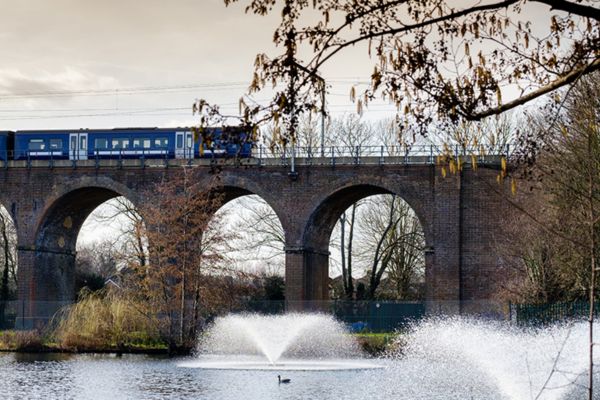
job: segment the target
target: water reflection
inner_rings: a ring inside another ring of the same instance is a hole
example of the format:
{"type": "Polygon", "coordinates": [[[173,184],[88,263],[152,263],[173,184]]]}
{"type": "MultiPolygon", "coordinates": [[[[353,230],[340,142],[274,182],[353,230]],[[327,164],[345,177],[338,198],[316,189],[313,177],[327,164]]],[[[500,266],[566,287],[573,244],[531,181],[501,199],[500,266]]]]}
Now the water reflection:
{"type": "MultiPolygon", "coordinates": [[[[112,355],[20,354],[0,353],[0,399],[169,399],[208,399],[215,400],[260,399],[379,400],[400,399],[423,400],[523,400],[535,397],[548,377],[552,377],[540,398],[544,400],[572,400],[585,398],[587,326],[583,323],[559,325],[538,330],[526,330],[496,323],[455,318],[423,322],[404,338],[402,350],[389,358],[373,361],[384,368],[334,371],[221,370],[182,367],[202,361],[198,358],[166,359],[154,356],[126,355],[118,358],[112,355]],[[292,379],[291,385],[278,385],[277,374],[292,379]]],[[[595,398],[600,399],[600,380],[595,385],[595,398]]]]}
{"type": "MultiPolygon", "coordinates": [[[[54,399],[209,399],[214,400],[253,399],[383,399],[398,398],[423,399],[464,399],[464,388],[457,388],[450,374],[425,383],[426,378],[421,382],[415,382],[416,375],[395,362],[383,362],[387,368],[376,370],[337,371],[286,371],[285,376],[292,379],[291,385],[278,385],[277,371],[225,371],[182,368],[177,365],[190,361],[190,359],[164,359],[139,355],[124,355],[121,359],[111,355],[67,355],[61,354],[21,355],[6,353],[0,355],[0,374],[2,381],[0,388],[0,399],[21,399],[25,398],[54,399]],[[444,387],[444,391],[428,391],[424,386],[444,387]]],[[[481,383],[479,378],[479,384],[469,391],[474,399],[500,399],[494,392],[493,388],[481,383]]]]}

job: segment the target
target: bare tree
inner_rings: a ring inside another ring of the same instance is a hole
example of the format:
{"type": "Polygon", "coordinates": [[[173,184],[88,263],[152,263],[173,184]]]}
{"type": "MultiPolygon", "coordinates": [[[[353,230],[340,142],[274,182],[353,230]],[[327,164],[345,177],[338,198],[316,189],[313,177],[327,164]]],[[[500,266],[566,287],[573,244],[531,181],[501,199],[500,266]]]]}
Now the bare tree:
{"type": "Polygon", "coordinates": [[[127,264],[134,261],[141,266],[147,265],[148,250],[147,249],[147,239],[144,235],[145,228],[143,219],[136,207],[126,198],[121,196],[110,200],[105,203],[92,214],[93,223],[101,225],[118,223],[118,228],[117,233],[112,241],[112,247],[119,252],[120,264],[127,264]]]}
{"type": "Polygon", "coordinates": [[[355,291],[353,279],[353,260],[354,252],[353,248],[354,244],[354,233],[356,222],[356,211],[360,204],[359,202],[352,204],[349,214],[345,211],[344,211],[338,221],[339,231],[339,244],[344,296],[348,299],[352,299],[355,291]]]}
{"type": "Polygon", "coordinates": [[[364,230],[362,234],[363,253],[362,258],[369,261],[370,266],[368,270],[369,282],[367,290],[367,298],[374,299],[382,279],[386,275],[395,287],[395,295],[397,299],[419,298],[418,286],[424,275],[424,235],[419,221],[414,212],[407,203],[395,195],[385,195],[367,199],[367,210],[361,217],[363,221],[364,230]]]}
{"type": "Polygon", "coordinates": [[[144,236],[148,237],[148,249],[152,261],[147,265],[138,264],[136,269],[138,276],[136,290],[150,302],[152,311],[166,317],[164,333],[171,346],[189,346],[195,339],[201,311],[203,294],[209,295],[206,284],[213,274],[219,274],[222,270],[220,253],[210,251],[228,239],[217,229],[218,221],[212,217],[222,204],[222,197],[215,190],[215,185],[203,186],[197,170],[183,166],[180,170],[158,183],[154,189],[146,195],[146,200],[139,211],[145,222],[144,236]]]}
{"type": "MultiPolygon", "coordinates": [[[[242,120],[260,123],[265,121],[282,120],[290,137],[295,136],[299,113],[318,111],[324,80],[318,73],[344,50],[363,44],[366,58],[372,57],[374,66],[370,86],[361,96],[350,90],[359,111],[375,98],[387,99],[397,106],[398,125],[402,130],[410,126],[425,134],[433,123],[454,124],[462,119],[477,120],[512,109],[573,83],[582,76],[600,68],[600,61],[597,57],[600,12],[594,0],[501,0],[494,2],[465,1],[459,4],[450,1],[344,0],[289,1],[257,0],[224,0],[225,4],[246,3],[246,12],[262,15],[276,13],[280,15],[280,23],[273,35],[273,42],[282,49],[278,56],[257,55],[250,95],[270,85],[275,86],[273,99],[268,105],[252,105],[248,102],[242,102],[242,120]],[[509,98],[509,90],[517,92],[509,98]],[[547,16],[541,19],[533,16],[547,16]]],[[[204,108],[206,102],[200,101],[196,107],[204,108]]]]}
{"type": "Polygon", "coordinates": [[[596,289],[596,277],[599,247],[597,237],[600,229],[597,209],[600,205],[600,189],[598,182],[600,175],[600,132],[597,125],[600,115],[600,86],[596,74],[584,78],[573,87],[560,108],[552,104],[533,121],[532,129],[524,134],[521,140],[523,159],[526,163],[523,183],[529,186],[530,195],[521,202],[515,201],[515,206],[523,212],[525,223],[534,224],[529,235],[540,238],[514,247],[525,274],[524,288],[540,290],[536,298],[549,301],[587,299],[589,303],[589,399],[593,396],[593,324],[595,315],[596,289]]]}
{"type": "Polygon", "coordinates": [[[16,231],[8,212],[0,205],[0,265],[1,269],[0,284],[0,326],[4,326],[5,313],[7,302],[15,296],[15,291],[17,286],[16,263],[16,231]]]}

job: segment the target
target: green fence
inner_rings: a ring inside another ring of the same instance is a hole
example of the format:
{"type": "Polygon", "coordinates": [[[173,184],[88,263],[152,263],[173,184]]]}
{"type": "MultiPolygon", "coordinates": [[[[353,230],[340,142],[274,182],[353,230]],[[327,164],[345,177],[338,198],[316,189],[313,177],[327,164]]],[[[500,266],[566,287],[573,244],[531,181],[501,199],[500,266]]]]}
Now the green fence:
{"type": "MultiPolygon", "coordinates": [[[[354,332],[390,332],[403,327],[412,321],[422,318],[425,314],[425,304],[421,302],[372,301],[332,301],[319,302],[303,302],[303,309],[331,314],[340,321],[346,324],[349,329],[354,332]]],[[[252,301],[245,304],[236,311],[241,312],[255,312],[263,314],[277,314],[285,312],[285,301],[252,301]]]]}
{"type": "MultiPolygon", "coordinates": [[[[425,314],[425,304],[421,302],[375,301],[331,301],[302,302],[287,304],[283,301],[240,301],[230,312],[242,313],[247,312],[265,314],[280,314],[294,310],[311,311],[330,314],[343,323],[353,332],[391,332],[402,328],[411,322],[422,318],[425,314]]],[[[27,329],[42,327],[48,323],[59,309],[72,304],[69,302],[50,302],[38,301],[34,302],[18,301],[0,303],[0,329],[27,329]]]]}
{"type": "MultiPolygon", "coordinates": [[[[524,324],[542,324],[565,320],[587,318],[589,315],[589,302],[558,302],[560,303],[537,304],[510,304],[510,311],[511,321],[524,324]]],[[[595,316],[600,315],[600,302],[595,302],[595,316]]]]}

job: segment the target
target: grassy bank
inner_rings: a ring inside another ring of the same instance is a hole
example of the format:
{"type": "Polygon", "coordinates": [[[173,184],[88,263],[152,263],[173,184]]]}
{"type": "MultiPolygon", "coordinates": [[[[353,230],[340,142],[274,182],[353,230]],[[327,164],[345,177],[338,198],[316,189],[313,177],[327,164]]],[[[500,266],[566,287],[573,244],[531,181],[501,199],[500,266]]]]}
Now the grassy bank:
{"type": "MultiPolygon", "coordinates": [[[[42,334],[37,331],[0,331],[0,351],[5,352],[56,352],[79,353],[125,353],[148,354],[169,354],[169,349],[167,344],[145,334],[129,335],[121,342],[111,341],[104,341],[96,339],[92,341],[87,339],[76,342],[72,340],[65,342],[57,341],[55,337],[42,334]]],[[[353,335],[363,350],[371,356],[380,356],[397,342],[398,334],[394,333],[362,333],[353,335]]]]}
{"type": "Polygon", "coordinates": [[[352,335],[356,338],[363,351],[372,356],[378,356],[383,355],[386,351],[390,350],[398,343],[399,333],[361,333],[352,335]]]}
{"type": "Polygon", "coordinates": [[[0,352],[53,352],[76,353],[127,353],[150,354],[168,354],[168,345],[159,341],[151,340],[146,341],[142,340],[137,340],[133,342],[123,342],[119,343],[94,341],[94,345],[88,342],[81,343],[78,347],[72,344],[69,345],[59,342],[53,337],[45,335],[37,331],[20,331],[8,330],[6,331],[0,331],[0,352]]]}

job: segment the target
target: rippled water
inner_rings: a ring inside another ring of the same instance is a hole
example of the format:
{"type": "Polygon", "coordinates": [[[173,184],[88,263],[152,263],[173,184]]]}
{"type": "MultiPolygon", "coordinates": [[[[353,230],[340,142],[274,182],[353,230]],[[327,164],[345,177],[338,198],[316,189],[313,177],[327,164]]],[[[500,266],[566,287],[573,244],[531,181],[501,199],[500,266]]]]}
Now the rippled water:
{"type": "MultiPolygon", "coordinates": [[[[551,327],[541,330],[523,330],[506,324],[455,318],[442,320],[427,320],[418,325],[411,334],[402,338],[404,344],[401,352],[384,359],[352,359],[352,361],[380,367],[375,369],[361,368],[350,370],[288,370],[276,367],[278,363],[286,364],[285,354],[268,370],[246,370],[206,369],[207,355],[173,359],[136,355],[126,355],[120,358],[109,355],[64,355],[58,354],[26,355],[0,352],[0,399],[209,399],[214,400],[247,399],[304,399],[335,400],[344,399],[487,400],[528,400],[536,398],[545,382],[547,387],[538,398],[548,400],[572,400],[585,398],[586,368],[586,327],[584,323],[551,327]],[[278,385],[277,374],[292,380],[289,385],[278,385]]],[[[600,382],[596,380],[596,398],[600,398],[600,382]]],[[[215,355],[227,359],[227,355],[215,355]]]]}
{"type": "MultiPolygon", "coordinates": [[[[163,359],[144,356],[125,356],[118,358],[108,355],[26,355],[0,354],[0,399],[38,398],[43,399],[207,399],[215,400],[244,399],[386,399],[465,399],[465,392],[475,399],[500,399],[492,387],[482,382],[484,377],[473,374],[466,387],[455,385],[459,376],[450,369],[443,374],[435,373],[429,363],[405,365],[401,362],[377,361],[386,368],[373,370],[320,371],[287,371],[281,375],[293,379],[289,385],[278,385],[277,378],[279,371],[259,371],[211,370],[181,367],[182,363],[193,361],[193,359],[163,359]],[[429,369],[432,373],[422,374],[429,369]]],[[[435,367],[443,370],[443,364],[435,367]]]]}

